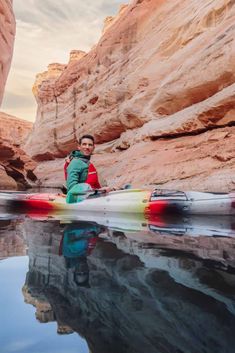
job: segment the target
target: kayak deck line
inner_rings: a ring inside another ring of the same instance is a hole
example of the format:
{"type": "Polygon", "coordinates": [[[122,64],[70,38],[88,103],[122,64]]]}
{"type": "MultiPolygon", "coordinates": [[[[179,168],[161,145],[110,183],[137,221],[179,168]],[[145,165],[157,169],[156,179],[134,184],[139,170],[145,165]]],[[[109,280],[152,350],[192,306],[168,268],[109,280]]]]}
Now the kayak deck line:
{"type": "Polygon", "coordinates": [[[102,193],[97,195],[90,192],[83,195],[84,199],[82,201],[73,203],[66,203],[66,195],[59,193],[53,194],[49,193],[15,194],[10,194],[0,193],[0,204],[5,202],[6,204],[20,208],[37,209],[59,210],[95,212],[140,213],[145,215],[158,214],[167,214],[224,215],[235,215],[235,193],[221,194],[215,193],[206,193],[195,191],[183,191],[128,189],[122,190],[112,191],[106,194],[102,193]]]}

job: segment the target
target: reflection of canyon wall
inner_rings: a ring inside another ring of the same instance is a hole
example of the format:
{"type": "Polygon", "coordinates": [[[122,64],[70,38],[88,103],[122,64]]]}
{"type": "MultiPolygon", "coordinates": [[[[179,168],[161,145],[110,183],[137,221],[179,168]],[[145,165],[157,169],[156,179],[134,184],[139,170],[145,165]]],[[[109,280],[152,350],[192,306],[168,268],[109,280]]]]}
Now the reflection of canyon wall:
{"type": "MultiPolygon", "coordinates": [[[[209,236],[197,236],[173,236],[166,233],[164,234],[159,233],[145,234],[144,236],[139,232],[125,232],[125,238],[115,236],[115,231],[110,231],[108,239],[115,243],[118,248],[125,252],[125,248],[129,252],[138,256],[146,264],[151,263],[150,259],[155,257],[156,250],[169,252],[168,251],[180,256],[181,253],[184,252],[204,261],[207,263],[214,263],[218,262],[218,267],[220,263],[221,270],[231,268],[235,270],[235,240],[234,236],[235,234],[233,231],[233,237],[216,237],[216,230],[215,233],[215,237],[209,236]],[[145,244],[146,251],[138,246],[142,242],[151,244],[155,246],[154,250],[150,250],[145,244]]],[[[175,233],[177,234],[177,228],[175,233]]]]}
{"type": "Polygon", "coordinates": [[[20,225],[18,221],[5,220],[7,221],[0,221],[0,259],[15,256],[22,256],[26,255],[26,244],[23,236],[23,232],[20,225]]]}
{"type": "Polygon", "coordinates": [[[1,127],[0,134],[0,188],[5,188],[14,189],[18,186],[26,186],[33,183],[36,177],[33,172],[36,164],[25,152],[21,147],[28,135],[32,128],[32,123],[12,116],[10,116],[4,113],[0,113],[0,123],[1,127]]]}
{"type": "Polygon", "coordinates": [[[118,17],[106,19],[106,28],[98,44],[87,54],[78,52],[67,65],[51,64],[47,72],[38,75],[34,87],[34,92],[38,105],[37,119],[34,130],[26,146],[39,161],[47,161],[36,172],[44,183],[56,183],[63,178],[57,159],[49,163],[49,160],[65,156],[75,146],[79,136],[88,132],[94,134],[98,145],[95,160],[108,182],[114,182],[119,185],[130,181],[134,185],[153,184],[181,188],[213,189],[226,190],[234,188],[234,141],[235,107],[234,102],[235,82],[234,37],[235,5],[233,1],[209,0],[190,1],[170,0],[163,1],[149,0],[138,1],[134,0],[127,6],[122,7],[118,17]],[[46,168],[52,170],[45,178],[41,170],[46,168]]]}
{"type": "Polygon", "coordinates": [[[32,296],[32,293],[28,290],[27,286],[23,286],[22,290],[24,298],[25,303],[32,305],[37,308],[36,309],[36,313],[35,315],[37,319],[38,320],[43,323],[45,323],[55,321],[55,316],[52,309],[50,305],[45,299],[42,293],[41,295],[38,293],[34,293],[34,296],[32,296]]]}
{"type": "Polygon", "coordinates": [[[0,3],[0,105],[1,105],[4,89],[11,62],[13,50],[13,46],[15,35],[15,20],[12,8],[12,0],[1,0],[0,3]]]}
{"type": "MultiPolygon", "coordinates": [[[[26,280],[25,291],[30,290],[30,294],[34,297],[41,297],[41,301],[48,302],[58,322],[85,337],[92,352],[133,352],[137,353],[145,351],[150,352],[202,352],[206,346],[206,352],[218,353],[224,351],[232,353],[235,342],[232,332],[235,326],[234,287],[229,281],[229,274],[221,272],[212,267],[210,270],[202,265],[201,261],[188,257],[184,249],[184,241],[176,238],[169,240],[169,243],[179,243],[179,249],[182,248],[181,255],[177,256],[169,254],[161,254],[158,249],[153,249],[146,243],[139,243],[129,240],[120,232],[111,234],[111,242],[99,242],[92,254],[88,257],[90,272],[90,287],[79,287],[73,280],[72,269],[66,269],[64,257],[58,255],[62,233],[62,227],[55,223],[49,225],[38,222],[28,222],[25,227],[28,234],[29,256],[29,270],[26,280]],[[115,246],[114,242],[119,243],[125,242],[125,253],[115,246]],[[152,259],[150,264],[147,259],[152,259]],[[215,284],[212,278],[216,278],[215,284]],[[175,271],[171,270],[175,266],[175,271]]],[[[223,248],[223,242],[219,239],[215,239],[209,247],[212,254],[218,247],[223,248]]],[[[193,249],[198,245],[196,239],[193,243],[193,249]]],[[[187,241],[186,251],[191,241],[187,241]]],[[[220,267],[220,258],[216,264],[220,267]]],[[[206,252],[203,248],[203,258],[206,252]]]]}
{"type": "Polygon", "coordinates": [[[36,309],[36,314],[35,312],[36,319],[43,323],[49,322],[57,320],[57,332],[60,334],[68,334],[74,331],[65,323],[55,316],[52,305],[49,303],[46,295],[40,288],[43,283],[49,283],[49,277],[52,276],[56,282],[56,278],[53,276],[58,276],[51,267],[57,266],[59,272],[62,277],[66,277],[66,270],[63,256],[59,256],[60,242],[61,242],[63,227],[59,225],[59,222],[44,223],[27,221],[24,226],[27,236],[27,242],[30,249],[29,264],[30,270],[27,275],[26,280],[26,284],[23,288],[23,294],[26,303],[33,305],[36,309]],[[40,271],[37,270],[38,265],[40,262],[40,271]],[[27,285],[29,281],[31,288],[27,285]],[[34,264],[34,259],[37,262],[34,264]]]}

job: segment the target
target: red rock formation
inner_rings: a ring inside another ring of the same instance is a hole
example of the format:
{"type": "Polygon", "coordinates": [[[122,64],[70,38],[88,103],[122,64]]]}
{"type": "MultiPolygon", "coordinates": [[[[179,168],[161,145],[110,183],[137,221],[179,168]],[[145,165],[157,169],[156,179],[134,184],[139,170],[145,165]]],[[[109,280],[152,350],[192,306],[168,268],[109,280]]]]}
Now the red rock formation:
{"type": "Polygon", "coordinates": [[[22,186],[26,186],[33,182],[36,178],[33,172],[36,165],[31,159],[21,148],[21,144],[25,142],[27,136],[32,129],[32,123],[28,121],[25,121],[15,117],[8,115],[4,113],[0,113],[0,124],[1,128],[0,133],[0,188],[16,189],[18,185],[22,186]]]}
{"type": "MultiPolygon", "coordinates": [[[[115,150],[115,142],[102,145],[97,147],[97,153],[93,158],[94,163],[98,168],[101,178],[109,184],[119,186],[129,183],[136,187],[161,187],[188,190],[220,191],[226,192],[235,188],[235,170],[234,159],[235,127],[227,127],[221,129],[209,131],[195,136],[184,136],[176,138],[169,138],[152,141],[145,141],[137,143],[126,150],[115,150]]],[[[43,162],[36,168],[35,173],[43,185],[50,187],[54,186],[59,187],[63,182],[63,160],[57,158],[56,160],[43,162]]]]}
{"type": "Polygon", "coordinates": [[[98,148],[99,152],[109,150],[113,155],[104,153],[97,156],[98,166],[103,168],[113,165],[103,172],[108,181],[121,183],[128,181],[135,185],[150,184],[172,187],[207,189],[234,189],[235,180],[233,176],[235,168],[233,148],[234,142],[235,106],[234,102],[235,84],[234,35],[235,5],[232,0],[224,1],[217,0],[213,1],[147,0],[135,0],[128,6],[123,7],[118,16],[109,20],[103,35],[96,47],[79,59],[70,61],[56,77],[48,71],[45,79],[35,83],[34,90],[38,104],[38,113],[34,131],[26,144],[26,148],[30,147],[31,155],[38,160],[46,160],[63,157],[75,146],[80,135],[88,132],[94,135],[98,144],[109,143],[98,148]]]}
{"type": "Polygon", "coordinates": [[[1,105],[3,94],[4,88],[9,70],[12,57],[14,39],[15,35],[15,20],[12,8],[12,0],[1,0],[0,3],[0,105],[1,105]]]}
{"type": "Polygon", "coordinates": [[[86,55],[86,52],[79,50],[72,50],[70,53],[70,55],[69,62],[76,61],[80,60],[82,57],[86,55]]]}
{"type": "MultiPolygon", "coordinates": [[[[3,113],[0,113],[0,127],[1,125],[0,134],[0,188],[16,189],[19,184],[23,185],[27,185],[29,180],[35,180],[35,175],[33,174],[33,170],[36,164],[30,159],[20,147],[21,143],[24,142],[26,137],[32,128],[32,124],[28,122],[21,120],[3,113]]],[[[1,0],[0,3],[0,105],[2,100],[4,88],[11,62],[15,32],[15,20],[12,8],[12,0],[1,0]]]]}
{"type": "Polygon", "coordinates": [[[0,123],[1,127],[0,134],[0,139],[2,140],[4,139],[8,141],[16,146],[20,146],[21,144],[25,142],[25,141],[32,129],[34,123],[12,116],[2,112],[0,112],[0,123]]]}

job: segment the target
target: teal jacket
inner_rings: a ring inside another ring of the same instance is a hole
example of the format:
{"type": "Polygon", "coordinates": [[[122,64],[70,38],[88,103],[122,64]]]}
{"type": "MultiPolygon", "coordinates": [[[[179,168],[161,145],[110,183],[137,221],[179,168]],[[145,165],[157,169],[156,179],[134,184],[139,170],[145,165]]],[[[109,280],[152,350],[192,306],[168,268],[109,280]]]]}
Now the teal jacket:
{"type": "Polygon", "coordinates": [[[71,258],[77,258],[88,255],[89,242],[91,238],[98,237],[99,233],[103,230],[103,227],[95,223],[89,222],[81,221],[78,223],[73,223],[67,226],[64,230],[64,234],[62,240],[62,253],[64,257],[71,258]]]}
{"type": "Polygon", "coordinates": [[[88,157],[83,155],[80,151],[76,150],[71,153],[71,155],[73,158],[70,163],[67,169],[68,176],[67,177],[67,190],[70,191],[73,187],[79,183],[84,183],[86,180],[88,175],[88,171],[90,156],[88,157]]]}

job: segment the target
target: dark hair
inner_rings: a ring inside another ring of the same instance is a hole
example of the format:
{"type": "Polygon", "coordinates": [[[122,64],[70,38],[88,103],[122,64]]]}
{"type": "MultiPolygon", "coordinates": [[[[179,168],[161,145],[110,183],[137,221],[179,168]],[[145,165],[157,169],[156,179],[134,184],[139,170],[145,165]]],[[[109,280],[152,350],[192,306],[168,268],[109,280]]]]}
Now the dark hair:
{"type": "Polygon", "coordinates": [[[78,144],[81,144],[83,139],[87,138],[88,139],[92,140],[94,144],[95,142],[94,137],[92,135],[86,134],[80,137],[78,142],[80,143],[78,144]]]}

